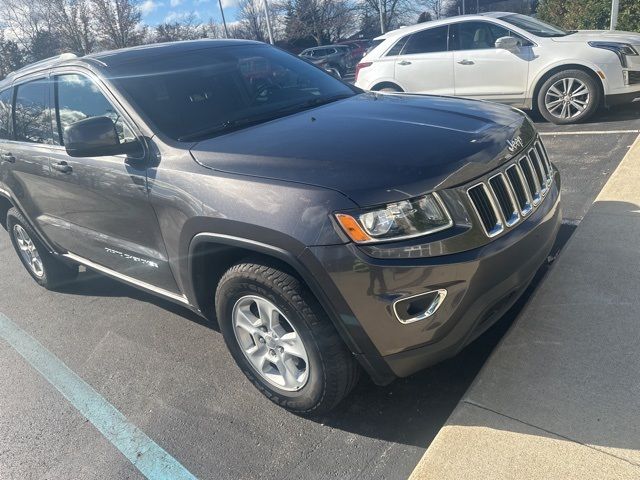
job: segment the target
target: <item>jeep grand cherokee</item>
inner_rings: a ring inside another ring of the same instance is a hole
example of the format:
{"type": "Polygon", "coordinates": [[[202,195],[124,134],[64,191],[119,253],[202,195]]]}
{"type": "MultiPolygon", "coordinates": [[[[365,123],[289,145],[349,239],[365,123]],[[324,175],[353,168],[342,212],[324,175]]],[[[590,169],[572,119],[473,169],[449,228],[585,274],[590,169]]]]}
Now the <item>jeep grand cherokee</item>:
{"type": "Polygon", "coordinates": [[[0,82],[0,210],[18,256],[34,280],[46,288],[61,288],[76,279],[80,264],[185,306],[218,323],[234,360],[259,390],[276,403],[296,413],[316,414],[334,407],[354,386],[362,369],[379,385],[408,375],[456,353],[498,319],[517,299],[548,255],[560,224],[559,177],[529,119],[516,109],[484,102],[438,97],[365,93],[278,49],[254,42],[201,40],[128,49],[76,58],[70,54],[28,67],[0,82]]]}

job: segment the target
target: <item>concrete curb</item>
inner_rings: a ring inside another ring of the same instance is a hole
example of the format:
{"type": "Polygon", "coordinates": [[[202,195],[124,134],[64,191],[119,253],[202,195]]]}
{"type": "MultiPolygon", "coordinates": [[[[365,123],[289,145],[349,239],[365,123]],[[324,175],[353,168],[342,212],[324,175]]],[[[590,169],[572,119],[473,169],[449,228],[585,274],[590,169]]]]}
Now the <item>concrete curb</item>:
{"type": "Polygon", "coordinates": [[[600,193],[587,214],[527,306],[494,351],[411,475],[410,480],[437,479],[500,479],[504,478],[579,479],[640,478],[640,429],[636,417],[640,407],[640,286],[640,135],[600,193]]]}

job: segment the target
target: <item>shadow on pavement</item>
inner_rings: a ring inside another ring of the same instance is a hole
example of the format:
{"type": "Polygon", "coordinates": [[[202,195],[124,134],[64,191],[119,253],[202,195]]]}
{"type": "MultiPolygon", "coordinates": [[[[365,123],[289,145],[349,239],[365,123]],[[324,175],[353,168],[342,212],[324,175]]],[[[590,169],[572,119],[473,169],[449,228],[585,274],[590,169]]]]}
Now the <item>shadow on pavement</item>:
{"type": "MultiPolygon", "coordinates": [[[[423,448],[431,442],[475,377],[490,354],[524,306],[548,270],[546,264],[540,270],[524,294],[503,318],[455,357],[408,378],[399,379],[387,387],[378,387],[367,378],[363,378],[352,394],[332,414],[313,420],[335,428],[373,438],[423,448]]],[[[150,303],[219,332],[217,324],[209,322],[188,309],[148,294],[96,273],[89,271],[80,273],[80,281],[64,290],[66,294],[91,296],[126,297],[150,303]]],[[[551,255],[556,255],[569,238],[576,227],[565,223],[561,227],[551,255]]]]}

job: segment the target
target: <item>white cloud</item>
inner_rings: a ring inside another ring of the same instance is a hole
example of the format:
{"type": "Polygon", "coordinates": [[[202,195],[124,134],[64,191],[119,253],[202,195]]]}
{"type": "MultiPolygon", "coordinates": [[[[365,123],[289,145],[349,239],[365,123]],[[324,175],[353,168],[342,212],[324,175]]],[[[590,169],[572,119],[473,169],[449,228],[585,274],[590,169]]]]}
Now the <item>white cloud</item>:
{"type": "Polygon", "coordinates": [[[139,6],[140,10],[143,15],[146,15],[152,12],[163,5],[163,3],[154,1],[155,0],[146,0],[139,6]]]}
{"type": "Polygon", "coordinates": [[[170,6],[173,7],[179,6],[183,1],[184,0],[170,0],[170,6]]]}
{"type": "Polygon", "coordinates": [[[195,5],[199,5],[203,4],[208,3],[211,1],[209,0],[193,0],[193,4],[195,5]]]}
{"type": "Polygon", "coordinates": [[[180,22],[186,20],[190,18],[199,19],[201,15],[197,12],[185,12],[187,11],[180,12],[176,11],[172,11],[167,14],[164,20],[165,23],[169,23],[180,22]]]}
{"type": "Polygon", "coordinates": [[[237,0],[222,0],[222,7],[225,8],[233,8],[238,6],[239,1],[237,0]]]}

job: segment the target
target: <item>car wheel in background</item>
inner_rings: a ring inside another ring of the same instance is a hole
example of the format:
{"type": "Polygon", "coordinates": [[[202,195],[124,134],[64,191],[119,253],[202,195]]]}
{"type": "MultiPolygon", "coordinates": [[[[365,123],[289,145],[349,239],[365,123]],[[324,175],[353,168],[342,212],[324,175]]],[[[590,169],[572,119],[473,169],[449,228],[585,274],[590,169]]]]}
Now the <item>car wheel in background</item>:
{"type": "Polygon", "coordinates": [[[547,120],[555,124],[564,124],[577,123],[586,120],[596,112],[600,103],[601,95],[597,80],[587,73],[581,70],[565,70],[554,75],[545,81],[538,92],[537,105],[542,116],[547,120]]]}
{"type": "Polygon", "coordinates": [[[385,83],[375,86],[372,90],[374,91],[384,93],[402,93],[403,91],[400,87],[394,84],[389,83],[385,83]]]}
{"type": "Polygon", "coordinates": [[[17,209],[13,208],[7,212],[7,228],[13,245],[23,265],[36,282],[47,289],[56,289],[72,283],[78,275],[78,267],[74,265],[69,265],[55,258],[53,254],[49,253],[37,238],[35,233],[17,209]]]}
{"type": "Polygon", "coordinates": [[[234,359],[245,375],[265,396],[278,405],[294,413],[305,415],[319,415],[335,407],[354,387],[359,377],[359,367],[315,298],[299,280],[288,273],[263,263],[242,263],[234,266],[223,275],[216,292],[216,315],[226,343],[234,359]]]}

